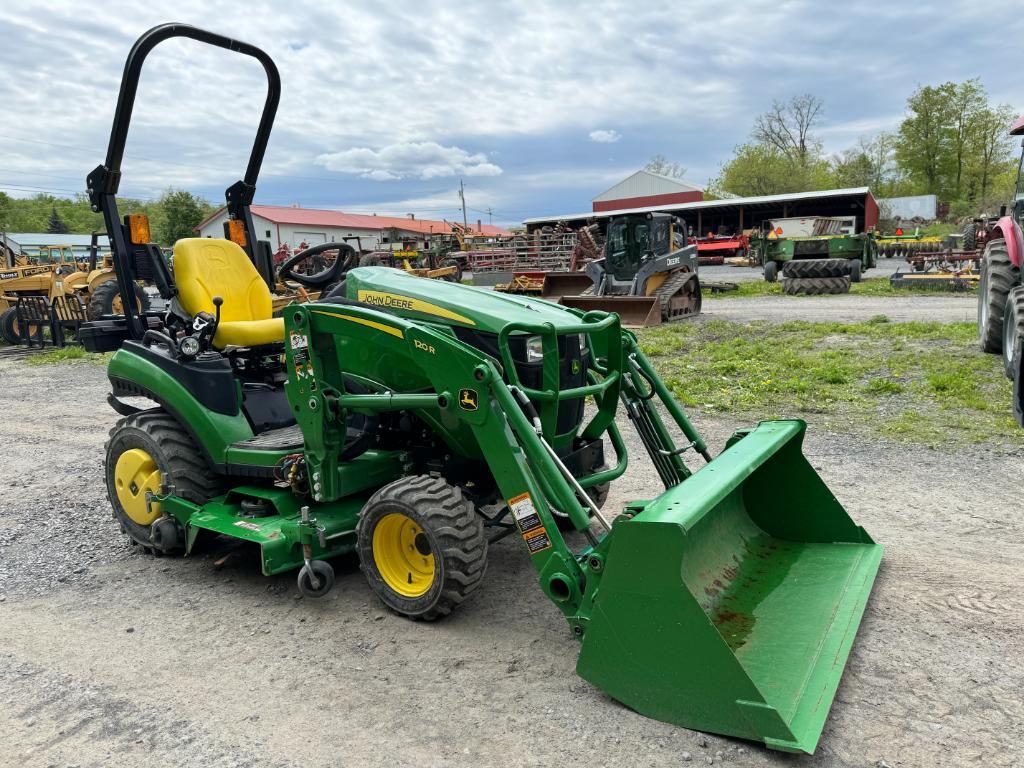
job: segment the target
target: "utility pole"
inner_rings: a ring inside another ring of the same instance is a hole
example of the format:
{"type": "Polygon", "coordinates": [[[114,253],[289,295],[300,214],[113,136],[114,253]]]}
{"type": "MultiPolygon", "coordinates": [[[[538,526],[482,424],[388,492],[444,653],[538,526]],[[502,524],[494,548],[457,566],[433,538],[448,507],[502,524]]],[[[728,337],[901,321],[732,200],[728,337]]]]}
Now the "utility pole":
{"type": "Polygon", "coordinates": [[[468,224],[466,206],[463,182],[460,177],[460,182],[459,195],[461,200],[463,216],[464,228],[468,231],[468,224]]]}
{"type": "Polygon", "coordinates": [[[492,209],[489,205],[486,210],[487,213],[489,218],[489,222],[488,220],[489,225],[492,224],[492,217],[493,211],[492,209]]]}

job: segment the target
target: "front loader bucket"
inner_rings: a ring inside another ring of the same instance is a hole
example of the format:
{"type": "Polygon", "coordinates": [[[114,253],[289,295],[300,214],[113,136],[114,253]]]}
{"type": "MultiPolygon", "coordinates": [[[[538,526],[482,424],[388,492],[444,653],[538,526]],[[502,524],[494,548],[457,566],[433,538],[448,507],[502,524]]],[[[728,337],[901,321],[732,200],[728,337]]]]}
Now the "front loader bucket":
{"type": "Polygon", "coordinates": [[[652,296],[577,296],[562,296],[560,301],[562,305],[586,311],[594,310],[618,313],[621,325],[627,327],[645,327],[657,325],[662,322],[662,313],[659,298],[652,296]]]}
{"type": "Polygon", "coordinates": [[[542,298],[557,303],[561,297],[578,295],[594,285],[592,280],[585,272],[549,272],[544,275],[542,294],[542,298]]]}
{"type": "Polygon", "coordinates": [[[881,561],[882,549],[849,517],[802,454],[803,421],[764,422],[691,477],[645,505],[637,515],[617,519],[576,669],[582,677],[641,714],[685,727],[763,742],[776,750],[814,752],[881,561]]]}

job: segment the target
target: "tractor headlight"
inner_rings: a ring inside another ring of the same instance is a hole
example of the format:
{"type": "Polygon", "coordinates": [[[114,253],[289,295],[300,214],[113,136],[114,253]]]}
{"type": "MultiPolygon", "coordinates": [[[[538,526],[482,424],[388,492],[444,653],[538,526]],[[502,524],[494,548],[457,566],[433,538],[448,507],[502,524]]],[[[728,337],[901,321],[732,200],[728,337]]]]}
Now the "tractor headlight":
{"type": "Polygon", "coordinates": [[[195,357],[200,351],[200,343],[198,339],[193,336],[188,336],[181,340],[179,346],[180,352],[187,357],[195,357]]]}
{"type": "Polygon", "coordinates": [[[526,339],[526,363],[533,363],[541,362],[544,356],[543,347],[543,338],[540,336],[532,336],[526,339]]]}

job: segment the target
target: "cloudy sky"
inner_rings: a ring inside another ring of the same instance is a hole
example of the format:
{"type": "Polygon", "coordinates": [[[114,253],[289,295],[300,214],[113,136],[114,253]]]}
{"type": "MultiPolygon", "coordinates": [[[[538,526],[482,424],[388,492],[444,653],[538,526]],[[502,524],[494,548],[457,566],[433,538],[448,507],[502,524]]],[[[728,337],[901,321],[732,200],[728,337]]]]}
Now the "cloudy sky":
{"type": "MultiPolygon", "coordinates": [[[[980,18],[978,3],[864,2],[622,2],[538,3],[516,2],[328,2],[266,0],[222,5],[198,2],[23,2],[0,4],[0,56],[6,77],[0,78],[0,188],[15,196],[47,191],[66,196],[83,190],[85,174],[103,159],[124,58],[137,35],[159,22],[181,21],[237,37],[268,50],[280,69],[284,93],[257,193],[257,202],[438,218],[461,217],[457,189],[463,178],[470,218],[511,224],[530,216],[589,210],[591,198],[642,165],[656,152],[687,167],[687,179],[704,184],[749,132],[754,117],[777,99],[808,91],[825,99],[825,117],[819,133],[829,151],[838,152],[863,136],[898,125],[907,96],[914,86],[979,76],[994,100],[1024,108],[1024,68],[1018,42],[1024,38],[1024,14],[1018,2],[987,2],[980,18]]],[[[186,41],[172,41],[157,48],[146,63],[123,169],[122,194],[151,199],[170,184],[221,202],[226,185],[241,176],[265,91],[261,68],[251,60],[186,41]]]]}

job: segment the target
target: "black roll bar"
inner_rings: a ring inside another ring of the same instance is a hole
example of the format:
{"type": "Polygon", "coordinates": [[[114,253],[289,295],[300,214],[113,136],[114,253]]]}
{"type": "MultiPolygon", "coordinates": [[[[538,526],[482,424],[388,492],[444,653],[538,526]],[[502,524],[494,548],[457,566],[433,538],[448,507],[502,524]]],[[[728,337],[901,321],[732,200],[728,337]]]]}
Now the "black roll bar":
{"type": "MultiPolygon", "coordinates": [[[[268,54],[253,45],[186,24],[169,23],[156,26],[146,32],[135,42],[126,60],[104,164],[97,167],[87,176],[87,188],[92,210],[103,213],[120,290],[122,297],[133,297],[134,269],[129,263],[130,246],[118,213],[116,197],[121,177],[121,165],[143,64],[147,56],[158,44],[172,38],[183,37],[255,58],[263,66],[268,82],[267,95],[244,177],[227,188],[225,195],[229,218],[243,221],[246,234],[246,253],[256,262],[256,237],[249,207],[254,197],[255,187],[279,104],[281,88],[280,77],[276,66],[268,54]]],[[[140,340],[145,330],[133,301],[126,298],[123,303],[130,336],[140,340]]]]}

